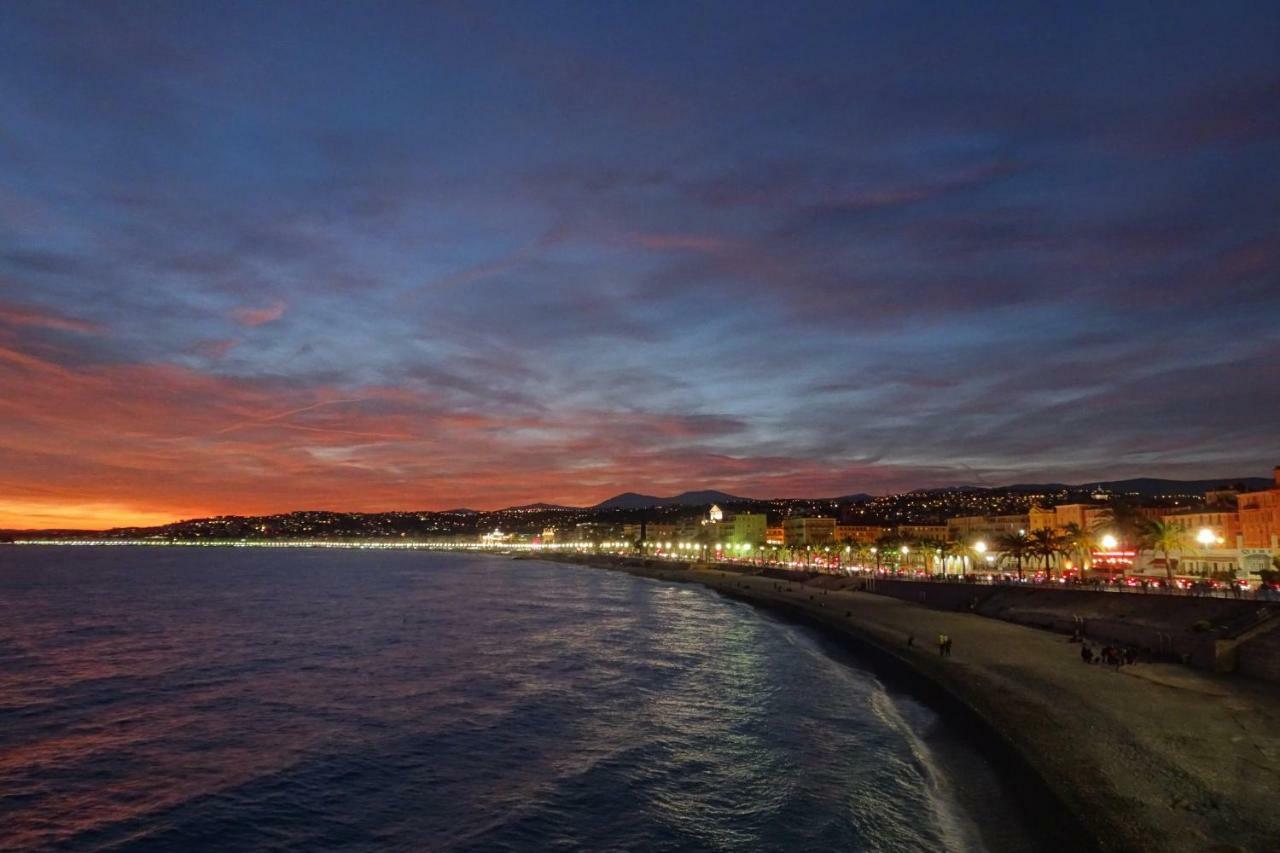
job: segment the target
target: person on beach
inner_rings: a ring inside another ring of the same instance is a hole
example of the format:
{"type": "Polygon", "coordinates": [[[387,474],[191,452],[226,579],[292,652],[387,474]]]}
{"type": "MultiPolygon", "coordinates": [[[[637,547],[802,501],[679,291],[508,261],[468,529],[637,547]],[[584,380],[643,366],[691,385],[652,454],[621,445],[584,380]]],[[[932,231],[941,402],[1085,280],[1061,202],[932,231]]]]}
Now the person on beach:
{"type": "Polygon", "coordinates": [[[937,638],[937,642],[940,656],[945,656],[946,650],[947,635],[940,633],[937,638]]]}
{"type": "Polygon", "coordinates": [[[1091,664],[1093,661],[1093,653],[1090,647],[1087,643],[1082,643],[1080,654],[1082,661],[1087,664],[1091,664]]]}
{"type": "Polygon", "coordinates": [[[949,658],[951,656],[952,648],[952,639],[948,635],[944,642],[944,656],[949,658]]]}

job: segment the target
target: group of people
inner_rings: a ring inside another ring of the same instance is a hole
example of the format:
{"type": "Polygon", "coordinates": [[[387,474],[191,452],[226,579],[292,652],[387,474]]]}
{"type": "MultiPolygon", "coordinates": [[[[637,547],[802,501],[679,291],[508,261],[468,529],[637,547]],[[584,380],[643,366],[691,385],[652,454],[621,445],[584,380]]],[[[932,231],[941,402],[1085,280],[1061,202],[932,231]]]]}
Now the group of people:
{"type": "Polygon", "coordinates": [[[952,639],[946,633],[940,633],[937,640],[940,656],[947,657],[951,657],[952,643],[952,639]]]}
{"type": "Polygon", "coordinates": [[[1131,665],[1136,663],[1138,658],[1136,650],[1131,647],[1122,649],[1116,646],[1108,645],[1095,652],[1086,641],[1081,646],[1081,660],[1087,664],[1098,663],[1105,666],[1110,666],[1117,672],[1122,665],[1131,665]]]}

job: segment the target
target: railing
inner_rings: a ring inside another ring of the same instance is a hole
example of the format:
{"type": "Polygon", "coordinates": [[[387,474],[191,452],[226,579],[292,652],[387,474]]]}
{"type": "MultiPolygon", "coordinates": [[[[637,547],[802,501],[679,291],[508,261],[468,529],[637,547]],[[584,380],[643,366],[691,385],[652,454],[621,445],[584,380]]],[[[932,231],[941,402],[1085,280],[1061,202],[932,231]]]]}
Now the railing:
{"type": "Polygon", "coordinates": [[[711,567],[753,565],[763,570],[769,568],[822,575],[843,576],[864,581],[873,587],[874,583],[882,580],[925,583],[948,583],[992,587],[1006,587],[1174,596],[1186,598],[1216,598],[1234,600],[1280,601],[1280,590],[1264,586],[1256,589],[1242,587],[1216,588],[1194,582],[1187,586],[1171,586],[1162,578],[1129,578],[1125,581],[1097,579],[1058,579],[1052,580],[977,573],[938,575],[879,570],[858,566],[825,566],[740,560],[722,560],[709,563],[711,567]],[[1131,585],[1127,580],[1137,581],[1131,585]]]}

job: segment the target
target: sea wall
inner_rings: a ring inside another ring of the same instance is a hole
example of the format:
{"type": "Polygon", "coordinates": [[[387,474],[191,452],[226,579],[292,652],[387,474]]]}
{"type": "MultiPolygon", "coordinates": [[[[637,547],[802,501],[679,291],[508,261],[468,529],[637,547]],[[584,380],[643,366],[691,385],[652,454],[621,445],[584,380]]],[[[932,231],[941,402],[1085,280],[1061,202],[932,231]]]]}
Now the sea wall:
{"type": "Polygon", "coordinates": [[[1274,682],[1280,682],[1280,630],[1273,630],[1248,639],[1239,645],[1236,655],[1236,668],[1239,673],[1254,678],[1274,682]]]}
{"type": "MultiPolygon", "coordinates": [[[[1266,623],[1276,624],[1280,611],[1274,603],[1218,598],[1177,597],[1166,595],[951,583],[878,580],[868,585],[868,591],[938,609],[968,612],[1061,633],[1072,633],[1079,624],[1090,640],[1133,646],[1155,658],[1181,660],[1203,668],[1229,672],[1237,667],[1236,638],[1266,623]]],[[[1254,655],[1247,674],[1271,678],[1273,669],[1253,663],[1254,655]]]]}

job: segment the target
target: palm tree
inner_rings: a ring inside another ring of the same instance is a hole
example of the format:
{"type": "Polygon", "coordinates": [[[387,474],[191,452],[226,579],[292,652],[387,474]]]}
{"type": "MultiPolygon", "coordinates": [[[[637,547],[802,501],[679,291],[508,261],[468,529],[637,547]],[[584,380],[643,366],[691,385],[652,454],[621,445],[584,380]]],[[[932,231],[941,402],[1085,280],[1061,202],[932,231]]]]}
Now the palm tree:
{"type": "Polygon", "coordinates": [[[970,556],[972,557],[972,564],[975,568],[975,572],[979,568],[984,557],[993,556],[989,554],[989,546],[983,538],[979,537],[970,541],[964,545],[961,551],[962,565],[962,574],[965,560],[970,556]]]}
{"type": "Polygon", "coordinates": [[[905,537],[900,537],[897,541],[897,564],[904,569],[909,569],[909,567],[915,565],[915,561],[919,559],[920,551],[920,547],[923,543],[918,539],[909,539],[905,537]]]}
{"type": "Polygon", "coordinates": [[[959,543],[945,540],[937,540],[929,543],[927,547],[933,551],[940,566],[941,573],[945,574],[947,570],[947,562],[950,558],[962,555],[966,549],[959,543]]]}
{"type": "Polygon", "coordinates": [[[842,558],[850,565],[863,565],[868,552],[868,547],[863,543],[857,541],[846,540],[843,547],[848,549],[847,558],[842,558]]]}
{"type": "Polygon", "coordinates": [[[1080,572],[1079,577],[1083,579],[1092,545],[1092,539],[1088,531],[1085,531],[1077,522],[1071,522],[1065,525],[1061,540],[1064,547],[1072,556],[1079,559],[1080,572]]]}
{"type": "Polygon", "coordinates": [[[939,572],[938,563],[941,559],[944,552],[945,543],[934,539],[922,538],[916,542],[915,548],[924,555],[925,567],[931,575],[939,572]]]}
{"type": "Polygon", "coordinates": [[[1189,547],[1190,539],[1188,532],[1180,526],[1175,523],[1159,520],[1150,522],[1146,526],[1145,534],[1141,540],[1141,545],[1151,550],[1160,552],[1164,557],[1166,573],[1168,581],[1173,581],[1173,569],[1170,557],[1171,552],[1180,554],[1189,547]]]}
{"type": "MultiPolygon", "coordinates": [[[[898,552],[903,540],[895,534],[891,533],[885,533],[878,537],[875,544],[878,550],[878,555],[877,564],[887,555],[894,552],[898,552]]],[[[902,569],[900,559],[898,568],[902,569]]]]}
{"type": "Polygon", "coordinates": [[[1043,528],[1032,531],[1028,537],[1030,553],[1044,558],[1046,578],[1052,579],[1052,565],[1054,558],[1064,552],[1062,539],[1052,528],[1043,528]]]}
{"type": "Polygon", "coordinates": [[[1023,576],[1023,561],[1032,551],[1032,541],[1023,530],[1018,532],[1003,534],[997,538],[996,546],[1001,553],[1001,559],[1012,559],[1016,560],[1017,572],[1020,580],[1023,576]]]}
{"type": "Polygon", "coordinates": [[[1110,518],[1100,521],[1095,527],[1099,530],[1106,530],[1114,533],[1122,544],[1140,548],[1145,536],[1149,522],[1141,513],[1139,506],[1135,502],[1124,499],[1113,499],[1110,509],[1110,518]]]}

